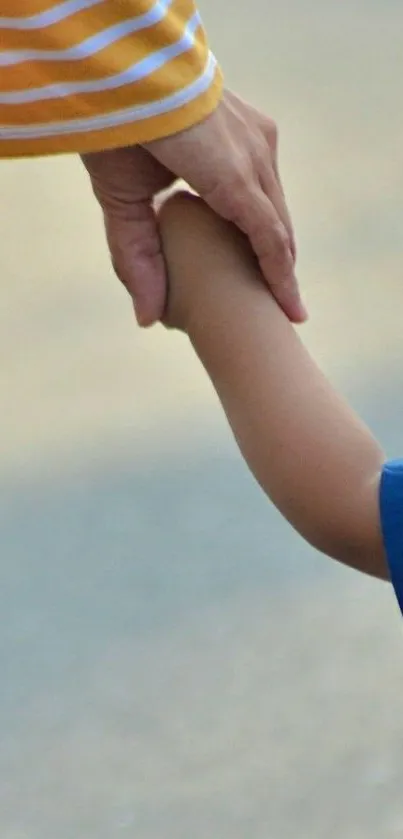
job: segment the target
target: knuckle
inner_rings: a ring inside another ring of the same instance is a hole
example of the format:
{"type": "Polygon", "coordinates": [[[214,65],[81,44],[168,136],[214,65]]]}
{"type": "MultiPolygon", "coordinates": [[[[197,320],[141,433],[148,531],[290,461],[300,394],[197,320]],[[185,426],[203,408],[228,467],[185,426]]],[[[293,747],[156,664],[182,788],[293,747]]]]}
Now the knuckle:
{"type": "Polygon", "coordinates": [[[271,156],[270,151],[266,137],[262,133],[258,133],[260,134],[255,138],[254,147],[254,156],[259,169],[262,164],[266,168],[271,156]]]}
{"type": "Polygon", "coordinates": [[[244,232],[248,232],[249,236],[253,239],[253,228],[258,226],[254,222],[249,219],[248,223],[249,211],[249,203],[247,204],[245,197],[245,193],[246,185],[243,189],[239,188],[232,197],[231,202],[231,214],[230,219],[238,228],[244,232]]]}
{"type": "Polygon", "coordinates": [[[249,192],[253,174],[249,161],[243,158],[239,158],[231,167],[226,176],[224,175],[221,180],[209,194],[205,195],[205,198],[212,208],[224,217],[236,223],[244,215],[245,203],[245,199],[249,192]]]}
{"type": "Polygon", "coordinates": [[[233,163],[231,175],[228,180],[227,187],[231,190],[235,190],[243,193],[248,187],[248,183],[250,182],[251,174],[251,166],[249,158],[244,152],[236,157],[233,163]]]}
{"type": "Polygon", "coordinates": [[[279,136],[279,133],[277,123],[271,118],[269,117],[265,119],[265,134],[272,149],[277,149],[279,136]]]}
{"type": "Polygon", "coordinates": [[[159,237],[156,231],[150,230],[143,237],[138,246],[136,254],[137,260],[155,260],[161,252],[161,245],[159,237]]]}
{"type": "Polygon", "coordinates": [[[285,228],[281,225],[276,224],[273,229],[272,244],[272,257],[275,262],[282,265],[290,262],[290,241],[289,236],[285,228]]]}

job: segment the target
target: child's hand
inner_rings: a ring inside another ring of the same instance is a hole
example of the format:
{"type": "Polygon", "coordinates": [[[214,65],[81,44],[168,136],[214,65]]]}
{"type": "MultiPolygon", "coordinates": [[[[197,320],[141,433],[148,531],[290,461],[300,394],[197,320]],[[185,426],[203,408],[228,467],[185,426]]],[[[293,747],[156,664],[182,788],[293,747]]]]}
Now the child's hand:
{"type": "MultiPolygon", "coordinates": [[[[240,284],[239,265],[245,262],[245,256],[249,265],[254,259],[251,249],[246,238],[231,224],[218,217],[201,199],[188,191],[181,190],[171,195],[159,208],[159,222],[164,254],[167,266],[168,282],[167,304],[162,321],[166,327],[188,332],[196,318],[199,322],[204,316],[205,302],[209,300],[209,310],[211,310],[211,301],[215,294],[216,286],[212,288],[213,279],[211,269],[213,263],[216,270],[222,262],[222,273],[227,275],[232,262],[234,266],[234,285],[232,291],[235,297],[240,284]]],[[[218,294],[217,305],[222,313],[222,295],[218,294]]],[[[246,275],[250,283],[250,273],[246,275]]]]}

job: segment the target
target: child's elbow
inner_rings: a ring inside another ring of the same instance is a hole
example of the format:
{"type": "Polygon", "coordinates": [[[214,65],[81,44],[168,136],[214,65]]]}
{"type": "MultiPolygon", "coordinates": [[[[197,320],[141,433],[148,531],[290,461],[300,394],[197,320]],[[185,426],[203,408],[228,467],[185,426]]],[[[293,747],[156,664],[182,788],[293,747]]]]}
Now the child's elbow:
{"type": "Polygon", "coordinates": [[[365,538],[364,534],[348,534],[329,528],[324,528],[320,533],[316,532],[315,536],[309,540],[314,547],[321,552],[349,567],[378,579],[389,581],[388,569],[380,533],[374,533],[371,538],[365,538]]]}

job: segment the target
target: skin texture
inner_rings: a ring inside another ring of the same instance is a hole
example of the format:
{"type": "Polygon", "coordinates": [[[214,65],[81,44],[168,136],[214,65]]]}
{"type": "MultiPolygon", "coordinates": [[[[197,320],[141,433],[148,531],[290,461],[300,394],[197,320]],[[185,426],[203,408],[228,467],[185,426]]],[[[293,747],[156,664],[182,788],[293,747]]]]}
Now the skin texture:
{"type": "Polygon", "coordinates": [[[303,322],[307,315],[301,300],[295,275],[295,242],[291,222],[279,176],[277,131],[274,122],[226,90],[218,107],[209,117],[192,128],[146,145],[86,155],[82,159],[90,177],[95,195],[103,211],[107,238],[114,270],[133,298],[138,323],[143,326],[151,325],[162,316],[166,299],[166,275],[154,205],[155,196],[179,178],[185,180],[217,214],[232,222],[246,234],[257,257],[267,285],[290,320],[294,322],[303,322]]]}
{"type": "Polygon", "coordinates": [[[244,458],[261,486],[280,511],[303,537],[322,552],[356,569],[383,579],[388,579],[380,529],[378,496],[380,472],[384,461],[383,452],[369,431],[332,387],[311,358],[293,327],[275,300],[265,289],[261,272],[247,241],[233,226],[221,220],[199,199],[186,193],[167,200],[160,213],[160,227],[169,276],[169,295],[164,324],[187,333],[215,388],[244,458]]]}

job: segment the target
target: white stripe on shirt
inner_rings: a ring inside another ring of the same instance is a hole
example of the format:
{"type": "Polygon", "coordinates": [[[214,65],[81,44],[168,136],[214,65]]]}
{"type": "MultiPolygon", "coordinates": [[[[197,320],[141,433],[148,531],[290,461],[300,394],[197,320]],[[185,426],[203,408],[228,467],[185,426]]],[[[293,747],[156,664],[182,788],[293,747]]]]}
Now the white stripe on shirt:
{"type": "Polygon", "coordinates": [[[0,51],[0,66],[14,66],[25,62],[38,61],[52,62],[67,61],[79,61],[93,56],[100,51],[111,46],[119,40],[125,37],[157,24],[163,20],[173,0],[156,0],[155,5],[146,13],[137,17],[126,20],[114,25],[70,48],[59,50],[45,50],[40,49],[26,50],[0,51]]]}
{"type": "Polygon", "coordinates": [[[102,92],[108,90],[114,90],[138,82],[160,69],[171,60],[188,51],[195,45],[195,33],[201,24],[200,15],[196,13],[186,27],[181,38],[170,46],[155,52],[138,62],[119,74],[92,81],[53,84],[48,86],[19,91],[0,93],[0,105],[20,105],[54,99],[60,99],[81,94],[102,92]]]}
{"type": "Polygon", "coordinates": [[[27,17],[0,17],[0,29],[8,29],[22,31],[27,31],[45,28],[60,22],[75,14],[97,5],[103,4],[106,0],[66,0],[66,1],[46,11],[27,17]]]}
{"type": "Polygon", "coordinates": [[[107,114],[90,118],[67,120],[34,125],[0,125],[0,141],[24,140],[54,137],[79,133],[94,132],[126,125],[130,123],[164,115],[189,103],[207,91],[213,81],[217,65],[214,55],[210,51],[204,71],[200,77],[186,87],[166,97],[156,101],[107,114]]]}

